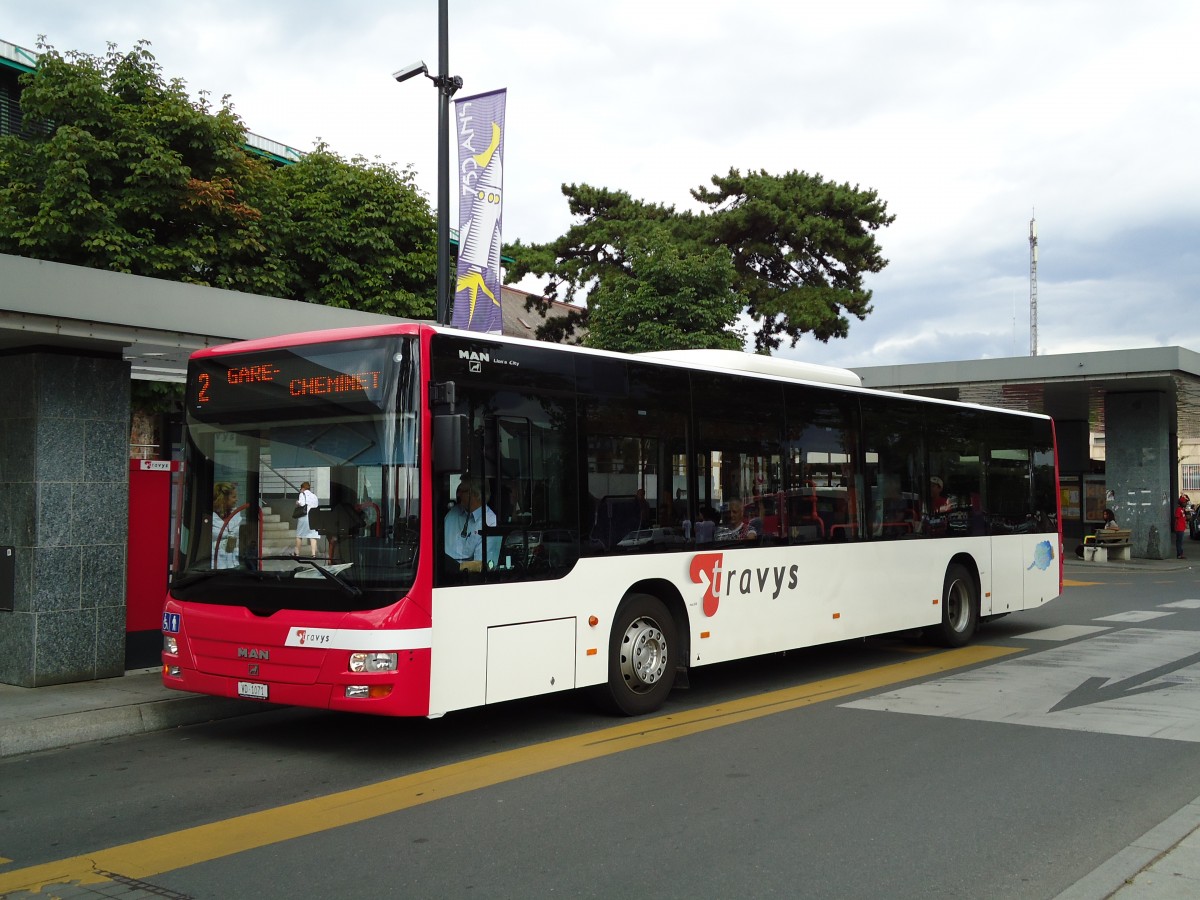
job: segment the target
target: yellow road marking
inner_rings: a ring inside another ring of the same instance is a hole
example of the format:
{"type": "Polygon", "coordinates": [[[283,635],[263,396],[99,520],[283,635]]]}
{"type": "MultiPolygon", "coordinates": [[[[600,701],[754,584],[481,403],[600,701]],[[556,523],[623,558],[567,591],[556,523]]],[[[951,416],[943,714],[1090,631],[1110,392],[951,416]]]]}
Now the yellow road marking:
{"type": "Polygon", "coordinates": [[[102,871],[142,880],[167,872],[396,812],[419,805],[578,763],[838,698],[1003,657],[1021,651],[1014,648],[979,646],[954,650],[724,703],[620,725],[607,729],[480,757],[325,796],[269,809],[73,857],[0,874],[0,895],[17,890],[37,891],[52,883],[95,884],[110,880],[102,871]]]}
{"type": "Polygon", "coordinates": [[[1068,579],[1064,579],[1063,582],[1064,587],[1076,587],[1100,585],[1104,584],[1103,582],[1081,581],[1072,580],[1068,579]]]}

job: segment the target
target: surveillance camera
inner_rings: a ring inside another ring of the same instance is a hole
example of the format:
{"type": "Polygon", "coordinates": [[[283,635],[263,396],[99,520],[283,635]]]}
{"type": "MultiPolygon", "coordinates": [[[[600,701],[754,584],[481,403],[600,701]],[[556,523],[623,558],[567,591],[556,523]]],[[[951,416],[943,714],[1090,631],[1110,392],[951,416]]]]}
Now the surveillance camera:
{"type": "Polygon", "coordinates": [[[428,69],[426,65],[422,60],[417,61],[405,66],[393,73],[394,79],[398,82],[402,82],[411,78],[417,75],[428,74],[428,69]]]}

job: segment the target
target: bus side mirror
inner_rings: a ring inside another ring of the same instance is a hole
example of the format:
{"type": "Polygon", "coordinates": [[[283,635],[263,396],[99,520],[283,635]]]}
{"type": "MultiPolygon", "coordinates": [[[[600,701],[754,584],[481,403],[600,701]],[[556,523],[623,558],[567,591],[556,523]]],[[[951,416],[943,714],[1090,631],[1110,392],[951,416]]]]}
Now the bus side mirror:
{"type": "Polygon", "coordinates": [[[468,424],[466,415],[454,414],[452,415],[434,415],[433,420],[433,465],[435,473],[439,474],[465,471],[467,462],[468,436],[468,424]]]}

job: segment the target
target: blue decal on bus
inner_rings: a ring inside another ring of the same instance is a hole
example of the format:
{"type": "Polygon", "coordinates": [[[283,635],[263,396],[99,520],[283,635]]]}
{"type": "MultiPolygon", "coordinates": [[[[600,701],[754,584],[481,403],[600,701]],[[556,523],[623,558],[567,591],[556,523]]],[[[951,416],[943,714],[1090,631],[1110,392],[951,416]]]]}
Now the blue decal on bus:
{"type": "Polygon", "coordinates": [[[1035,549],[1034,562],[1027,568],[1027,572],[1035,567],[1044,572],[1050,565],[1054,558],[1052,544],[1048,541],[1041,541],[1035,549]]]}
{"type": "Polygon", "coordinates": [[[163,632],[168,633],[179,633],[181,624],[181,614],[164,612],[162,628],[163,632]]]}

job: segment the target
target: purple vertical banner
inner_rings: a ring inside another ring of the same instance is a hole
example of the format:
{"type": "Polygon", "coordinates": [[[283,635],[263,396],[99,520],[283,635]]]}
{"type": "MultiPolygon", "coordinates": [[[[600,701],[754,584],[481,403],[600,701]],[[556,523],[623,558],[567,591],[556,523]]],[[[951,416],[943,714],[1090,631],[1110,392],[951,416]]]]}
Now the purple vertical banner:
{"type": "Polygon", "coordinates": [[[455,117],[459,156],[458,176],[459,190],[459,223],[457,268],[451,325],[459,328],[494,333],[502,333],[501,296],[501,256],[503,165],[506,89],[455,100],[455,117]]]}

